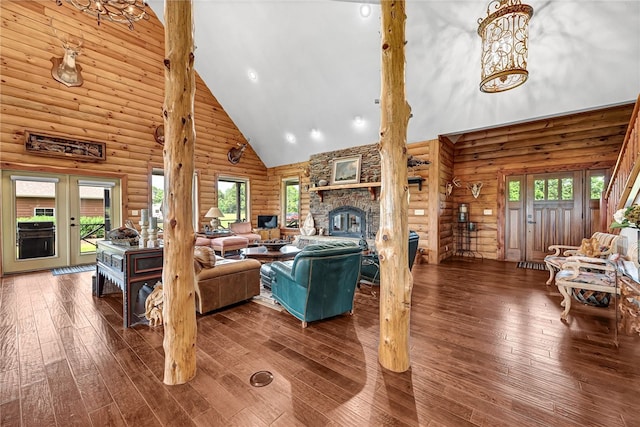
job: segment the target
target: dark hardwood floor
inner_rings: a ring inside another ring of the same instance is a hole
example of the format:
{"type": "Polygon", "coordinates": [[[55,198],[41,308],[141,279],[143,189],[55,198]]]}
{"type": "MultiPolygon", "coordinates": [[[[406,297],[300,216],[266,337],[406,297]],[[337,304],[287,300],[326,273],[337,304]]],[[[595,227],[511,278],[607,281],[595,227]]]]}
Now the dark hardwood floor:
{"type": "Polygon", "coordinates": [[[291,315],[249,302],[198,318],[197,377],[181,387],[162,384],[163,366],[162,328],[136,327],[123,330],[120,296],[97,298],[91,296],[91,272],[56,276],[47,271],[3,278],[0,297],[0,422],[2,426],[255,426],[394,425],[457,426],[640,426],[640,336],[620,336],[618,349],[613,345],[614,310],[574,305],[567,324],[560,322],[560,295],[555,286],[546,287],[547,272],[519,269],[512,263],[479,260],[447,262],[439,266],[415,265],[411,329],[411,371],[399,374],[383,370],[377,362],[378,322],[378,299],[364,288],[357,292],[355,314],[312,323],[304,331],[291,315]],[[270,370],[276,379],[267,387],[255,388],[249,384],[250,375],[259,370],[270,370]]]}

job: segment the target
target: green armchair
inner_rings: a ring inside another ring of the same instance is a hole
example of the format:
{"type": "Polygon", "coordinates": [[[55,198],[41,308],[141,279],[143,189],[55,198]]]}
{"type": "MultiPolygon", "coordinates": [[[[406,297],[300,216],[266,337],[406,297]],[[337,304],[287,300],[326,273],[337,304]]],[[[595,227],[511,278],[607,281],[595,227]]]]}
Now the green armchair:
{"type": "MultiPolygon", "coordinates": [[[[369,285],[379,285],[379,276],[380,268],[378,256],[377,254],[371,254],[363,257],[361,271],[361,276],[359,282],[369,285]]],[[[411,271],[417,252],[419,240],[419,235],[414,231],[409,231],[408,248],[408,266],[410,271],[411,271]]]]}
{"type": "Polygon", "coordinates": [[[307,245],[292,261],[276,261],[271,264],[271,284],[273,298],[285,308],[292,315],[302,321],[302,327],[307,328],[307,322],[324,319],[348,312],[352,313],[355,290],[360,273],[361,257],[361,248],[353,242],[332,242],[328,243],[307,245]]]}

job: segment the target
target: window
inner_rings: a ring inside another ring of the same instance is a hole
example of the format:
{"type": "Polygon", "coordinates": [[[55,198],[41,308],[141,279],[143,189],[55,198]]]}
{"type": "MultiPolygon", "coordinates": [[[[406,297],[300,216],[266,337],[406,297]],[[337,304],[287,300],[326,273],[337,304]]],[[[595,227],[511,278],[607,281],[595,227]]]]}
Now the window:
{"type": "Polygon", "coordinates": [[[597,199],[597,200],[601,199],[602,193],[604,190],[604,184],[605,178],[603,174],[599,176],[590,176],[590,199],[597,199]]]}
{"type": "Polygon", "coordinates": [[[573,200],[573,178],[562,178],[561,182],[562,190],[562,200],[573,200]]]}
{"type": "Polygon", "coordinates": [[[154,216],[158,218],[158,227],[161,231],[163,228],[163,216],[162,207],[164,196],[164,174],[163,170],[159,169],[153,169],[151,179],[151,216],[154,216]]]}
{"type": "Polygon", "coordinates": [[[559,186],[558,188],[559,182],[560,182],[558,178],[554,178],[547,181],[548,185],[548,194],[547,199],[550,200],[558,200],[559,198],[559,186]]]}
{"type": "MultiPolygon", "coordinates": [[[[163,225],[164,215],[162,208],[164,201],[164,170],[155,168],[152,170],[151,181],[151,198],[150,202],[151,210],[150,216],[154,216],[158,218],[158,229],[163,231],[163,225]]],[[[199,212],[197,201],[198,188],[197,186],[198,182],[196,173],[194,173],[192,184],[192,196],[193,218],[193,225],[194,229],[198,230],[199,212]]]]}
{"type": "Polygon", "coordinates": [[[285,219],[284,223],[287,228],[299,228],[300,204],[300,192],[299,179],[295,177],[293,178],[287,178],[283,179],[283,186],[282,190],[283,198],[283,211],[285,214],[285,219]]]}
{"type": "Polygon", "coordinates": [[[42,216],[55,217],[55,208],[34,208],[34,216],[42,216]]]}
{"type": "Polygon", "coordinates": [[[509,201],[520,201],[520,181],[509,181],[509,201]]]}
{"type": "Polygon", "coordinates": [[[565,200],[563,201],[573,200],[573,178],[569,177],[564,178],[535,179],[534,183],[534,199],[537,201],[542,201],[546,200],[550,201],[565,200]]]}
{"type": "Polygon", "coordinates": [[[219,219],[222,227],[228,228],[229,223],[247,221],[248,216],[248,180],[228,177],[222,177],[218,179],[218,207],[225,216],[219,219]]]}
{"type": "Polygon", "coordinates": [[[543,179],[536,179],[534,182],[534,199],[537,201],[541,200],[545,200],[546,186],[546,181],[543,179]]]}

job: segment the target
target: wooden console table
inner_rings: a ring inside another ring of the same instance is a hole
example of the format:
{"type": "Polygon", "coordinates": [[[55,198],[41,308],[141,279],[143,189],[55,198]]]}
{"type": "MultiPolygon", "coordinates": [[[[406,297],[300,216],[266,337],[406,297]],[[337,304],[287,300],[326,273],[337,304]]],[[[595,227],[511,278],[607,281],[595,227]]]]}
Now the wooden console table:
{"type": "Polygon", "coordinates": [[[96,258],[96,286],[94,290],[94,295],[102,297],[105,281],[109,280],[120,288],[123,293],[123,321],[125,329],[138,323],[145,322],[144,314],[144,305],[146,298],[142,299],[140,294],[143,287],[148,287],[147,296],[158,281],[162,281],[163,257],[163,248],[144,248],[116,245],[108,241],[98,241],[96,258]]]}

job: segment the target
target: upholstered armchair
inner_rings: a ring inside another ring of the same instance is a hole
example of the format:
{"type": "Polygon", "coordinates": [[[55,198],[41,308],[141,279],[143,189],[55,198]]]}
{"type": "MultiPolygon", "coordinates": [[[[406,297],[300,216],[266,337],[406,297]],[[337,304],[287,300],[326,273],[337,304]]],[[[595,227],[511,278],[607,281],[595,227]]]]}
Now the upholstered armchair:
{"type": "MultiPolygon", "coordinates": [[[[364,256],[362,262],[360,282],[370,285],[379,285],[379,262],[377,253],[364,256]]],[[[409,270],[412,269],[418,246],[419,236],[415,231],[409,231],[408,254],[408,260],[409,270]]]]}
{"type": "Polygon", "coordinates": [[[251,243],[255,241],[261,241],[261,236],[253,231],[252,227],[250,222],[238,222],[229,224],[229,229],[233,232],[235,236],[239,236],[244,237],[251,243]]]}
{"type": "Polygon", "coordinates": [[[278,261],[271,263],[271,285],[273,298],[285,308],[292,315],[302,321],[302,327],[306,329],[308,322],[327,318],[353,311],[353,303],[356,285],[360,274],[361,256],[361,248],[353,242],[332,242],[328,243],[307,245],[293,260],[282,262],[278,261]]]}

